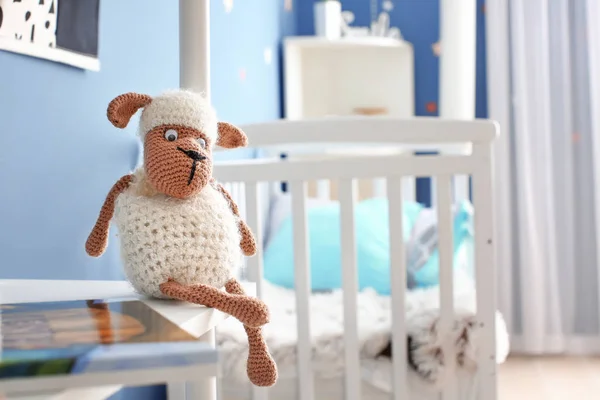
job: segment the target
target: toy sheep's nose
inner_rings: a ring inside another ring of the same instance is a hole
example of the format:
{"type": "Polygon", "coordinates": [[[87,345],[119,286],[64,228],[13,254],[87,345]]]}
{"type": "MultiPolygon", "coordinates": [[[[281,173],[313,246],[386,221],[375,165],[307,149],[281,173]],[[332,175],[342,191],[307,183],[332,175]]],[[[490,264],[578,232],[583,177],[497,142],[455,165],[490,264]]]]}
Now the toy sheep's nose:
{"type": "Polygon", "coordinates": [[[193,150],[185,150],[179,147],[176,148],[184,153],[193,160],[196,161],[201,161],[207,158],[207,157],[202,155],[198,152],[193,150]]]}

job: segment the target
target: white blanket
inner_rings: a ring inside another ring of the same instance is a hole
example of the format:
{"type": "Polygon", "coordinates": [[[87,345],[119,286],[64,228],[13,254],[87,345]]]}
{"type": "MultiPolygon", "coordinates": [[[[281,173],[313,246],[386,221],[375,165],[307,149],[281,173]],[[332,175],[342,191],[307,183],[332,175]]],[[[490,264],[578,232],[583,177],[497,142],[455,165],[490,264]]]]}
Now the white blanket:
{"type": "MultiPolygon", "coordinates": [[[[310,299],[310,328],[312,339],[314,372],[323,379],[344,375],[344,345],[343,294],[341,290],[330,293],[313,294],[310,299]]],[[[389,376],[390,359],[376,356],[389,344],[391,329],[391,297],[377,295],[373,290],[366,290],[358,294],[359,345],[364,378],[383,390],[389,391],[392,384],[381,376],[389,376]]],[[[439,349],[444,338],[437,336],[435,329],[438,317],[439,293],[437,288],[406,292],[406,316],[407,332],[420,347],[411,352],[418,367],[418,373],[429,385],[438,386],[444,376],[440,353],[431,349],[439,349]]],[[[295,292],[264,282],[264,299],[271,311],[271,322],[263,328],[265,338],[277,364],[281,377],[291,377],[296,375],[296,350],[297,338],[295,292]]],[[[223,380],[233,379],[239,382],[246,381],[247,338],[243,326],[236,320],[231,318],[217,328],[217,343],[222,353],[223,380]]],[[[475,306],[475,295],[470,278],[456,276],[455,281],[455,306],[457,322],[452,333],[456,340],[456,349],[464,358],[464,368],[473,367],[475,350],[469,343],[475,328],[470,324],[475,306]]],[[[497,362],[503,362],[508,352],[508,337],[502,318],[498,312],[497,319],[498,343],[497,362]]]]}

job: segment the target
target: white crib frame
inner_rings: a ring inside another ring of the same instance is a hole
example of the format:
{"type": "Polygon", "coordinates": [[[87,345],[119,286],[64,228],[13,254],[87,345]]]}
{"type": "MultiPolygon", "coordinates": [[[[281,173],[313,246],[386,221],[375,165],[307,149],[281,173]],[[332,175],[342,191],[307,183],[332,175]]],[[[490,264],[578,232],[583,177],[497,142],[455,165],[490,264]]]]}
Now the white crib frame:
{"type": "MultiPolygon", "coordinates": [[[[294,121],[284,120],[243,126],[252,147],[266,149],[272,152],[289,151],[295,146],[320,152],[325,148],[340,147],[369,150],[376,146],[389,146],[425,150],[438,149],[438,155],[391,154],[365,157],[359,156],[305,158],[282,160],[271,158],[223,162],[215,165],[214,175],[220,182],[243,183],[246,221],[257,237],[258,242],[262,244],[260,184],[264,182],[288,182],[292,201],[295,273],[298,327],[298,376],[299,400],[314,400],[309,314],[310,278],[306,201],[308,181],[337,180],[341,212],[342,278],[344,298],[345,350],[345,400],[360,400],[361,386],[356,308],[357,298],[357,266],[354,230],[354,208],[356,204],[356,179],[383,179],[388,199],[390,222],[390,242],[399,244],[391,248],[392,333],[394,400],[407,400],[407,361],[404,294],[406,290],[406,272],[401,205],[403,198],[402,178],[432,177],[435,182],[438,214],[441,307],[440,326],[441,335],[446,335],[453,320],[453,283],[452,178],[458,175],[472,176],[475,235],[475,256],[477,319],[483,334],[478,335],[479,345],[476,400],[496,400],[496,337],[495,322],[496,302],[493,233],[492,184],[492,143],[500,131],[496,122],[485,120],[457,121],[429,118],[400,119],[387,117],[362,117],[358,116],[294,121]],[[444,152],[446,148],[456,149],[457,145],[464,145],[465,152],[444,152]]],[[[256,282],[261,297],[262,249],[248,261],[250,280],[256,282]]],[[[456,393],[452,383],[441,392],[443,400],[456,400],[456,393]]],[[[267,399],[267,393],[264,389],[254,388],[253,399],[267,399]]],[[[446,343],[446,354],[453,354],[453,343],[446,343]]],[[[454,365],[447,366],[449,376],[454,376],[454,365]]]]}

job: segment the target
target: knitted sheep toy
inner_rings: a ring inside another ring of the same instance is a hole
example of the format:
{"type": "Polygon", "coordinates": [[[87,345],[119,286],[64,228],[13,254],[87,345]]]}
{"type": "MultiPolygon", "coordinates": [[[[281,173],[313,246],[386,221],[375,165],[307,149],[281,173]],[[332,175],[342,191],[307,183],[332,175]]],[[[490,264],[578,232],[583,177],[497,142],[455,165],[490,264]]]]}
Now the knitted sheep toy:
{"type": "Polygon", "coordinates": [[[249,347],[247,370],[250,381],[257,386],[271,386],[277,381],[277,368],[264,340],[261,326],[269,322],[269,313],[265,304],[257,298],[246,296],[235,276],[244,255],[251,256],[256,253],[256,242],[250,229],[240,217],[237,206],[227,191],[212,178],[212,149],[216,145],[226,148],[247,146],[247,137],[240,129],[226,122],[218,122],[212,106],[201,95],[185,90],[169,91],[154,98],[144,94],[128,93],[118,96],[110,102],[107,112],[108,119],[115,127],[125,128],[134,114],[142,107],[138,132],[144,144],[144,165],[118,180],[107,195],[96,223],[86,242],[86,252],[95,258],[103,254],[108,242],[109,225],[113,217],[120,235],[120,242],[125,274],[136,291],[149,297],[181,300],[215,308],[231,315],[243,323],[248,337],[249,347]]]}

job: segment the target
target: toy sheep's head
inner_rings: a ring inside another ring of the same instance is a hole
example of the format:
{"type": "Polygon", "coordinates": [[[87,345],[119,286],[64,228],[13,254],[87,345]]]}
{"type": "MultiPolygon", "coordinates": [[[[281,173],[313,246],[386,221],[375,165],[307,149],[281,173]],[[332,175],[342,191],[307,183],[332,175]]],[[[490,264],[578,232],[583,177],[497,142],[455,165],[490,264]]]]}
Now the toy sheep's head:
{"type": "Polygon", "coordinates": [[[148,181],[156,190],[169,196],[182,199],[198,194],[208,183],[212,175],[212,150],[215,145],[226,148],[242,147],[247,145],[247,137],[240,129],[226,122],[218,122],[215,111],[205,98],[199,94],[184,90],[176,90],[154,97],[142,94],[128,93],[118,96],[110,102],[107,112],[108,118],[115,127],[125,128],[138,109],[143,108],[140,120],[139,133],[144,144],[144,167],[148,181]]]}

